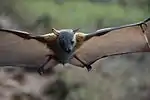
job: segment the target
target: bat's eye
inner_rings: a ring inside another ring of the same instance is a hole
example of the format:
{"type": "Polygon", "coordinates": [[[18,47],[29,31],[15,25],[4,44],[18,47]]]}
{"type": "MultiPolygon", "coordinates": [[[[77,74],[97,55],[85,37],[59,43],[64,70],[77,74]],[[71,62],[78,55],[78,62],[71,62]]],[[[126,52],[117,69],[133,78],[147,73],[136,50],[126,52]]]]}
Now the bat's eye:
{"type": "Polygon", "coordinates": [[[71,44],[74,44],[74,41],[71,41],[71,44]]]}

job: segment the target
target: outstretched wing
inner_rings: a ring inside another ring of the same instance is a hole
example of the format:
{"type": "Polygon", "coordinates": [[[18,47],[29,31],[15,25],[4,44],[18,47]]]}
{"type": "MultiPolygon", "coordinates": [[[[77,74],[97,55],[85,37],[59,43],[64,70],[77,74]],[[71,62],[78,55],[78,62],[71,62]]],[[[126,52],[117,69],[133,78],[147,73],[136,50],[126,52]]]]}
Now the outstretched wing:
{"type": "MultiPolygon", "coordinates": [[[[96,61],[102,58],[111,56],[124,54],[140,52],[149,52],[150,50],[149,46],[150,36],[150,19],[147,19],[147,20],[137,23],[133,24],[125,25],[118,27],[107,28],[99,30],[98,30],[95,32],[84,36],[84,40],[85,40],[81,46],[76,52],[75,55],[82,61],[86,64],[89,65],[93,64],[96,61]]],[[[83,64],[75,58],[74,58],[70,60],[70,63],[77,66],[83,67],[83,64]]]]}
{"type": "MultiPolygon", "coordinates": [[[[45,55],[49,54],[53,54],[53,52],[47,49],[47,47],[41,43],[35,40],[35,39],[29,39],[31,38],[31,34],[30,34],[27,32],[20,31],[16,30],[2,29],[0,29],[0,66],[38,66],[43,63],[46,58],[45,55]],[[20,38],[21,37],[23,38],[20,38]]],[[[47,34],[45,35],[35,36],[34,38],[35,38],[40,41],[41,39],[41,41],[45,38],[50,38],[52,36],[47,34]]],[[[33,35],[32,37],[33,38],[33,35]]]]}
{"type": "Polygon", "coordinates": [[[30,37],[31,34],[27,32],[23,31],[16,30],[10,29],[5,29],[1,28],[0,31],[3,32],[11,33],[16,35],[22,38],[27,39],[31,39],[31,35],[30,37]]]}

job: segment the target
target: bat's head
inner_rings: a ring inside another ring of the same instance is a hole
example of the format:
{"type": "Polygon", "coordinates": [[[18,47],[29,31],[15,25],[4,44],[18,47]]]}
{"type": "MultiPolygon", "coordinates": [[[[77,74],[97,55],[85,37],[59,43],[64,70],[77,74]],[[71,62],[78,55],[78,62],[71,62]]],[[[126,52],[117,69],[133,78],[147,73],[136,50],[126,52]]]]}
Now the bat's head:
{"type": "Polygon", "coordinates": [[[73,51],[75,47],[76,43],[76,39],[75,34],[79,29],[74,29],[76,30],[71,29],[67,29],[57,30],[53,28],[52,30],[54,34],[56,34],[58,37],[58,42],[60,46],[65,52],[69,53],[73,51]]]}

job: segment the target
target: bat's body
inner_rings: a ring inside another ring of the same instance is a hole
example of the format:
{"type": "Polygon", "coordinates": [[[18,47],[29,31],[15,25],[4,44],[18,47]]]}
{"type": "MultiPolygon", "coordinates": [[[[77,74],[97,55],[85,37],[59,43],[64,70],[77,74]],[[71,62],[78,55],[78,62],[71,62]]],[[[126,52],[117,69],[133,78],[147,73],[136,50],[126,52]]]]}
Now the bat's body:
{"type": "Polygon", "coordinates": [[[55,56],[58,62],[64,64],[68,62],[69,58],[73,57],[72,56],[72,54],[73,52],[68,53],[64,52],[60,46],[59,44],[58,46],[58,41],[56,41],[56,43],[48,45],[48,49],[49,48],[54,51],[54,54],[57,54],[55,56]]]}
{"type": "MultiPolygon", "coordinates": [[[[46,41],[41,40],[43,39],[40,40],[40,37],[34,37],[30,39],[36,39],[41,42],[47,45],[48,48],[54,52],[54,55],[53,53],[52,58],[57,60],[60,63],[64,64],[69,62],[69,59],[73,57],[73,54],[76,48],[75,49],[76,38],[75,40],[76,34],[74,36],[74,34],[73,30],[69,29],[63,29],[65,30],[60,30],[59,37],[57,37],[57,33],[53,34],[55,33],[49,33],[49,36],[48,34],[46,35],[41,36],[43,35],[40,36],[43,37],[44,37],[46,41]]],[[[58,30],[52,29],[56,32],[58,30]]],[[[49,56],[51,56],[50,54],[49,56]]]]}
{"type": "Polygon", "coordinates": [[[74,30],[70,29],[57,30],[53,28],[52,33],[44,34],[45,35],[31,36],[33,35],[26,32],[25,32],[14,30],[4,29],[0,29],[0,31],[12,33],[18,36],[28,40],[33,39],[38,41],[46,45],[49,50],[53,51],[53,53],[47,54],[48,58],[44,63],[44,64],[40,66],[39,70],[39,73],[43,72],[43,69],[46,64],[52,59],[56,60],[58,63],[67,64],[65,63],[70,63],[75,65],[84,66],[88,69],[88,72],[91,68],[91,64],[92,64],[97,60],[101,58],[113,55],[123,54],[137,52],[143,52],[150,51],[149,44],[149,40],[146,34],[145,35],[145,31],[144,27],[148,27],[146,23],[150,20],[150,18],[149,18],[144,21],[137,23],[133,24],[125,25],[118,27],[106,28],[98,30],[95,32],[87,34],[80,32],[78,32],[78,29],[74,30]],[[99,52],[105,48],[104,44],[107,44],[107,43],[109,40],[116,43],[111,46],[118,45],[117,49],[112,47],[112,52],[111,54],[111,49],[99,52]],[[124,44],[128,42],[129,42],[128,39],[134,35],[137,35],[137,41],[136,39],[130,40],[132,43],[130,44],[124,44]],[[117,36],[125,36],[123,37],[127,39],[118,39],[119,37],[113,37],[113,34],[117,36]],[[96,46],[97,44],[97,48],[101,48],[99,50],[95,50],[93,46],[95,45],[96,46]],[[136,47],[132,46],[132,44],[133,43],[136,47]],[[119,44],[122,43],[123,47],[119,44]],[[120,30],[120,33],[116,32],[120,30]],[[106,42],[105,40],[110,39],[106,42]],[[91,51],[92,52],[94,53],[92,55],[91,51]],[[101,57],[100,53],[101,54],[103,55],[101,57]],[[104,37],[102,38],[99,37],[104,37]]]}
{"type": "Polygon", "coordinates": [[[58,38],[52,43],[50,42],[51,43],[47,43],[47,47],[53,51],[55,55],[54,54],[55,60],[56,58],[58,62],[63,64],[68,63],[70,58],[73,56],[73,51],[74,53],[75,49],[73,50],[70,51],[72,52],[65,52],[59,44],[59,42],[60,42],[58,38]]]}

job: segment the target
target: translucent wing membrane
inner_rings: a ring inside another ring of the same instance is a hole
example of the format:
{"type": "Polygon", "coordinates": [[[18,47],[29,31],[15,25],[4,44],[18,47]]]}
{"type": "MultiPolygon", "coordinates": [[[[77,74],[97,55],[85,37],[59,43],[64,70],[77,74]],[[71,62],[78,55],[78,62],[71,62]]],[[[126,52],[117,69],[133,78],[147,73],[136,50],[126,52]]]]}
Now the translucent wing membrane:
{"type": "MultiPolygon", "coordinates": [[[[84,44],[77,50],[76,55],[81,60],[86,64],[88,65],[92,64],[99,59],[106,57],[125,54],[131,53],[144,52],[149,52],[150,50],[149,46],[150,36],[150,21],[148,21],[149,19],[140,24],[136,24],[126,27],[113,29],[113,27],[110,31],[110,28],[109,28],[104,31],[105,34],[103,34],[103,32],[98,32],[98,31],[88,36],[92,36],[84,42],[84,44]],[[95,37],[94,35],[95,33],[95,37]],[[103,35],[100,35],[101,34],[103,35]]],[[[74,58],[70,61],[71,64],[83,67],[83,64],[74,58]]]]}
{"type": "Polygon", "coordinates": [[[24,39],[12,34],[8,34],[8,32],[0,32],[0,66],[7,65],[15,66],[24,65],[34,66],[39,65],[45,60],[45,55],[49,54],[49,53],[48,49],[45,48],[47,47],[35,40],[24,40],[24,39]]]}

